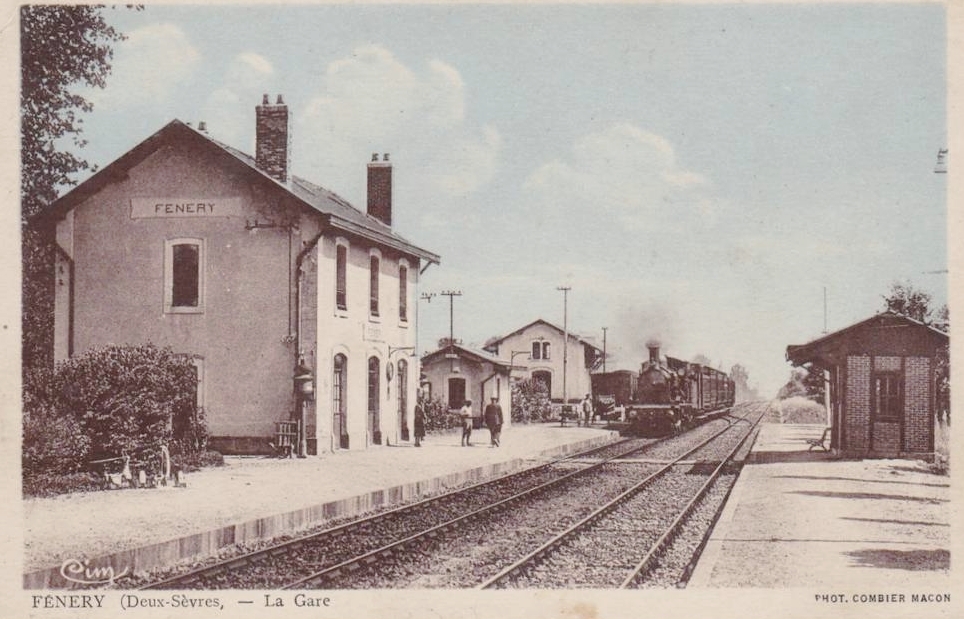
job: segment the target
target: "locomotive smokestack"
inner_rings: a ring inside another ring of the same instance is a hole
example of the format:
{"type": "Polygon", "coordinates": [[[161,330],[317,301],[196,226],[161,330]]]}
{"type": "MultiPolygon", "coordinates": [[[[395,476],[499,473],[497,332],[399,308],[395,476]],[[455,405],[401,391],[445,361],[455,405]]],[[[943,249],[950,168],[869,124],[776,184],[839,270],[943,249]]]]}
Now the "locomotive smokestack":
{"type": "Polygon", "coordinates": [[[655,363],[659,361],[660,346],[660,342],[654,340],[650,340],[646,345],[649,351],[649,361],[655,363]]]}

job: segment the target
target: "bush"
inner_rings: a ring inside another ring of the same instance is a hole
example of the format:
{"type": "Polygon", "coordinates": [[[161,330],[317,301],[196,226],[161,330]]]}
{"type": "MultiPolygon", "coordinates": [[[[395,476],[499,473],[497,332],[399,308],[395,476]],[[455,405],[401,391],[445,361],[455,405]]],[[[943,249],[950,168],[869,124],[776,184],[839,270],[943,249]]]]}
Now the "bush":
{"type": "Polygon", "coordinates": [[[541,381],[529,379],[512,384],[512,421],[524,423],[548,421],[553,417],[551,403],[546,385],[541,381]]]}
{"type": "Polygon", "coordinates": [[[58,364],[53,372],[40,371],[29,374],[24,385],[24,475],[79,470],[87,460],[114,457],[138,452],[155,453],[159,444],[167,444],[173,458],[180,459],[203,450],[207,438],[203,411],[196,408],[197,375],[195,366],[188,357],[148,344],[137,346],[110,346],[89,351],[58,364]]]}
{"type": "Polygon", "coordinates": [[[824,406],[802,396],[795,396],[779,401],[780,416],[782,423],[793,424],[825,424],[827,420],[826,410],[824,406]]]}
{"type": "Polygon", "coordinates": [[[103,482],[100,476],[90,472],[56,473],[46,472],[25,474],[23,481],[23,493],[25,497],[49,497],[67,493],[100,490],[103,486],[103,482]]]}
{"type": "Polygon", "coordinates": [[[431,432],[443,431],[460,426],[460,420],[458,415],[450,413],[447,405],[440,398],[437,397],[429,399],[423,399],[422,404],[425,417],[425,427],[426,433],[431,432]]]}
{"type": "Polygon", "coordinates": [[[78,471],[83,465],[90,449],[90,440],[82,433],[80,422],[70,416],[58,416],[46,408],[39,408],[24,420],[22,452],[22,466],[25,475],[38,473],[42,471],[59,474],[78,471]]]}

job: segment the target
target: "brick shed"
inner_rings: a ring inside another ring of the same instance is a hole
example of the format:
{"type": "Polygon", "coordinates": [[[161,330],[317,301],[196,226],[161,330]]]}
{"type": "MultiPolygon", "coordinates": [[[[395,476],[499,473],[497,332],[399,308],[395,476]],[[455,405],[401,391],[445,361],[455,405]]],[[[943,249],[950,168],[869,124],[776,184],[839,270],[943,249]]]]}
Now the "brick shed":
{"type": "Polygon", "coordinates": [[[796,366],[808,365],[823,372],[828,386],[831,411],[831,448],[842,457],[887,457],[930,458],[933,453],[939,352],[947,346],[949,338],[946,333],[905,316],[890,312],[884,312],[803,345],[789,345],[786,358],[796,366]]]}

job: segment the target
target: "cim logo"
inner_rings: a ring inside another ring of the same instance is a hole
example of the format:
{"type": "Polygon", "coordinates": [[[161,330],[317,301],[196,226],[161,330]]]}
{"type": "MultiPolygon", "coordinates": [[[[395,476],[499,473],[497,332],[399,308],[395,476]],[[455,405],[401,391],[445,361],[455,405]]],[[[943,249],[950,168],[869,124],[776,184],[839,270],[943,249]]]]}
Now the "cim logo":
{"type": "Polygon", "coordinates": [[[74,559],[68,559],[62,565],[60,569],[61,576],[66,580],[75,583],[90,585],[94,585],[113,584],[115,580],[124,576],[129,572],[129,568],[125,567],[121,572],[115,573],[114,567],[109,565],[104,567],[90,567],[90,561],[86,559],[81,561],[74,559]]]}

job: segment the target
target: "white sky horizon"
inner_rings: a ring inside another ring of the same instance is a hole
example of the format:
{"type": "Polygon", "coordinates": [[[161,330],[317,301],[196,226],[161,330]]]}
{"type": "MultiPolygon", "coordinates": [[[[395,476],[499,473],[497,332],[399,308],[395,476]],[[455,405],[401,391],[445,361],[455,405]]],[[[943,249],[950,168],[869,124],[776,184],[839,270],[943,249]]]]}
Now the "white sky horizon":
{"type": "MultiPolygon", "coordinates": [[[[424,273],[418,292],[463,291],[455,301],[455,336],[476,347],[540,318],[563,325],[563,297],[556,286],[568,286],[568,327],[600,344],[607,326],[608,369],[634,369],[646,357],[645,340],[658,336],[667,355],[688,359],[701,353],[725,370],[740,362],[763,397],[773,396],[789,376],[785,346],[808,342],[824,331],[824,289],[827,296],[826,328],[832,332],[879,312],[892,281],[907,281],[933,295],[935,308],[947,299],[947,228],[947,175],[933,173],[938,149],[947,147],[947,17],[941,4],[791,5],[507,5],[147,6],[144,11],[106,10],[109,21],[129,36],[115,47],[114,70],[105,90],[89,93],[96,107],[84,117],[85,159],[104,167],[174,118],[206,123],[211,136],[252,154],[255,110],[263,93],[284,95],[292,115],[292,171],[365,208],[365,166],[372,152],[390,152],[394,167],[394,227],[403,237],[443,258],[424,273]]],[[[419,303],[421,352],[449,333],[447,298],[419,303]]]]}

